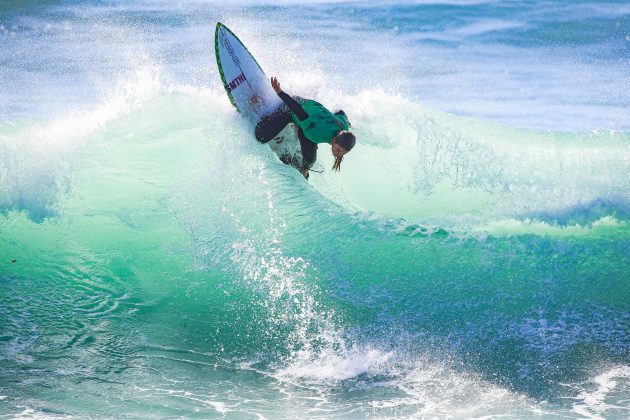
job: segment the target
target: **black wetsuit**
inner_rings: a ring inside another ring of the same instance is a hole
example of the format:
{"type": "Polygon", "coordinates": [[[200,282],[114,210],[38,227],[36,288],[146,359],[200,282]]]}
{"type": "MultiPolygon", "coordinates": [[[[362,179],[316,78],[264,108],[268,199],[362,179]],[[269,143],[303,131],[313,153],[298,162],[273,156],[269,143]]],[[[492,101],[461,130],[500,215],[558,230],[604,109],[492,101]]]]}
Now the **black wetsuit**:
{"type": "MultiPolygon", "coordinates": [[[[293,122],[292,113],[301,121],[305,120],[309,116],[296,99],[302,99],[299,97],[292,97],[282,91],[277,95],[285,102],[277,110],[263,117],[257,124],[255,128],[255,135],[257,140],[262,143],[267,143],[278,135],[288,124],[293,122]]],[[[309,168],[315,163],[316,159],[318,145],[305,137],[301,128],[298,128],[298,137],[300,142],[302,157],[302,161],[301,166],[309,168]]],[[[291,158],[282,159],[284,163],[293,164],[291,158]]],[[[339,111],[334,114],[341,114],[345,115],[344,111],[339,111]]]]}

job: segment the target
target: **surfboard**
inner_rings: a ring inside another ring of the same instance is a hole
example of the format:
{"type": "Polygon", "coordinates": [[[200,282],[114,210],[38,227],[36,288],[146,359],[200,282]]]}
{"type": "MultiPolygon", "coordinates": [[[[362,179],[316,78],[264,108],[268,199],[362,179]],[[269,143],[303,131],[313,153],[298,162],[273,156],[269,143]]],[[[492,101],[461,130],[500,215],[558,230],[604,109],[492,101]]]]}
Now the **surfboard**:
{"type": "MultiPolygon", "coordinates": [[[[236,35],[226,26],[218,21],[215,32],[215,53],[219,71],[225,90],[230,101],[241,115],[248,121],[253,128],[260,119],[278,108],[283,103],[271,86],[270,81],[254,57],[236,35]]],[[[297,132],[294,124],[290,124],[273,139],[267,143],[278,155],[283,161],[287,160],[287,154],[293,157],[301,156],[297,132]]]]}

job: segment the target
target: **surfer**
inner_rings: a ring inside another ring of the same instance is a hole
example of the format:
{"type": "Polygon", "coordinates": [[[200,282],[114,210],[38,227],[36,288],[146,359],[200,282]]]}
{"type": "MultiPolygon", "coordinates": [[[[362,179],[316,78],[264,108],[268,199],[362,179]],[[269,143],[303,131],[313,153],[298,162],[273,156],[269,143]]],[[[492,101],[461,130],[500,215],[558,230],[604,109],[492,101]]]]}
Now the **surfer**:
{"type": "MultiPolygon", "coordinates": [[[[284,103],[275,111],[263,117],[257,124],[255,130],[255,136],[259,142],[266,143],[276,137],[289,123],[294,122],[298,127],[298,137],[301,145],[302,161],[298,168],[305,178],[309,178],[309,171],[316,159],[318,144],[323,143],[331,143],[331,150],[335,160],[332,170],[339,171],[344,155],[354,147],[356,140],[354,134],[348,131],[350,124],[344,111],[331,112],[318,102],[300,97],[292,97],[283,91],[276,77],[271,77],[271,84],[274,90],[284,103]]],[[[291,164],[291,160],[283,162],[291,164]]]]}

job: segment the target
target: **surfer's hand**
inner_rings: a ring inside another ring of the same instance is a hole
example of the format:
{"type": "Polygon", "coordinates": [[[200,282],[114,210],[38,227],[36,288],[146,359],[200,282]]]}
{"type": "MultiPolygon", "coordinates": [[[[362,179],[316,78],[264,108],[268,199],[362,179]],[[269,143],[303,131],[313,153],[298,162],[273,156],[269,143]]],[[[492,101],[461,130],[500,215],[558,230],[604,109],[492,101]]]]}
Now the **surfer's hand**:
{"type": "Polygon", "coordinates": [[[277,94],[278,94],[283,91],[282,90],[280,84],[275,76],[271,78],[271,83],[272,87],[277,94]]]}

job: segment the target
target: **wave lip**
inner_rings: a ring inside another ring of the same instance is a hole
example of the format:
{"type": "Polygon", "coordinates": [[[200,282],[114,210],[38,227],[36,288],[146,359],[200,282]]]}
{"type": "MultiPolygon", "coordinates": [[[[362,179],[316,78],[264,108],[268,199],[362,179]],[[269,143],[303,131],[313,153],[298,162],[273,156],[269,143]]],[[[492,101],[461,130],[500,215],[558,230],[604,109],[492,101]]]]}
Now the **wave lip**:
{"type": "MultiPolygon", "coordinates": [[[[625,133],[602,133],[570,134],[514,129],[474,119],[445,114],[413,101],[379,91],[362,91],[356,95],[343,97],[340,103],[352,120],[359,144],[344,162],[344,176],[325,173],[312,179],[312,185],[325,196],[351,210],[377,213],[389,217],[402,217],[409,221],[449,228],[460,228],[472,224],[481,225],[508,219],[541,222],[559,226],[588,225],[608,216],[624,220],[630,215],[630,177],[630,137],[625,133]]],[[[325,168],[331,160],[327,153],[322,151],[319,157],[325,168]]]]}
{"type": "MultiPolygon", "coordinates": [[[[0,211],[5,213],[11,211],[25,211],[32,220],[40,222],[47,218],[56,214],[58,198],[68,191],[77,180],[72,179],[72,172],[80,163],[81,155],[93,135],[132,110],[136,109],[160,90],[159,69],[155,67],[147,67],[138,70],[131,80],[119,83],[111,98],[90,111],[86,111],[56,119],[50,122],[24,123],[17,125],[13,123],[0,125],[0,211]]],[[[105,144],[91,144],[95,147],[105,147],[105,144]]]]}

